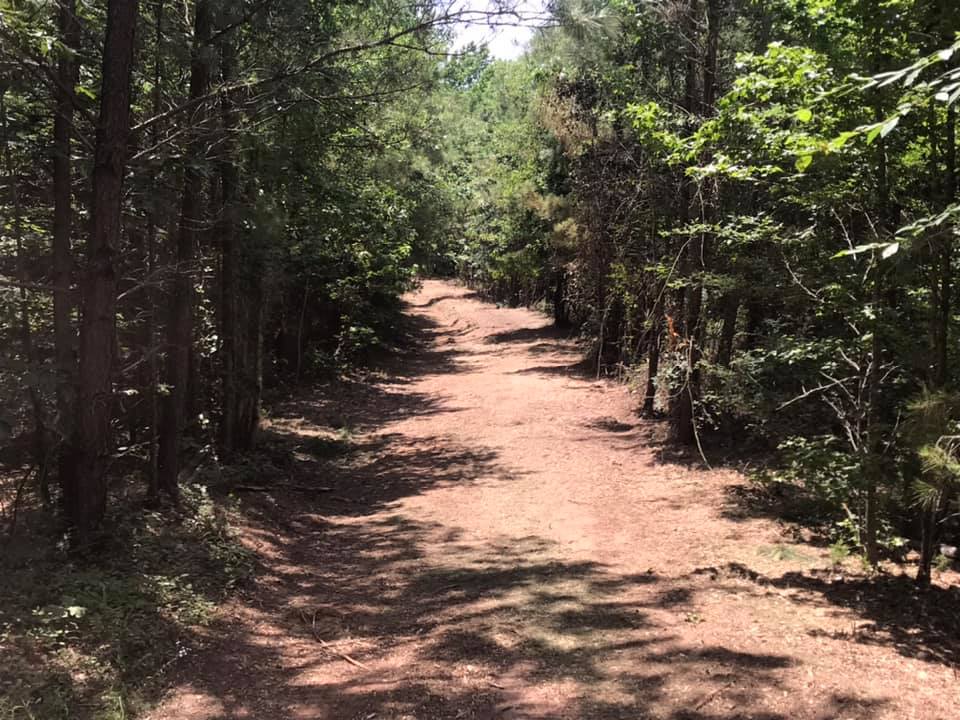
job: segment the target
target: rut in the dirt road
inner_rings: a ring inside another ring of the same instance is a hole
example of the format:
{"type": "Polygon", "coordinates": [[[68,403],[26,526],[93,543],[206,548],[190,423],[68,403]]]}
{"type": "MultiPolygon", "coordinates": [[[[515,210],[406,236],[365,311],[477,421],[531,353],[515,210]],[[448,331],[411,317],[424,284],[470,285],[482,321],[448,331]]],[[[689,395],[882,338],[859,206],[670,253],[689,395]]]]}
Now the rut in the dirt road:
{"type": "Polygon", "coordinates": [[[577,347],[528,309],[496,309],[455,284],[430,281],[407,299],[416,341],[395,367],[378,379],[275,408],[270,432],[289,437],[310,436],[337,414],[356,432],[356,450],[314,474],[327,493],[271,494],[255,507],[245,538],[265,564],[254,591],[228,606],[207,647],[177,668],[178,683],[153,718],[288,718],[335,719],[710,718],[714,719],[955,718],[960,696],[953,671],[958,639],[897,616],[880,616],[868,593],[884,592],[854,581],[832,585],[824,549],[787,542],[778,524],[738,510],[741,481],[735,473],[664,461],[653,439],[656,429],[636,419],[627,389],[579,373],[577,347]]]}

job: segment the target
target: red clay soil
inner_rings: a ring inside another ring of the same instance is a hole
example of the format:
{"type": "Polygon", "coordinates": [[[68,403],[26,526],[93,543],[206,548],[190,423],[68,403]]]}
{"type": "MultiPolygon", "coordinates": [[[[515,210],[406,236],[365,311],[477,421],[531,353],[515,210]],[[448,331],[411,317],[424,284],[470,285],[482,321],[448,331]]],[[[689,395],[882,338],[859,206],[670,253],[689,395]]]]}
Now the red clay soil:
{"type": "Polygon", "coordinates": [[[653,438],[655,425],[636,419],[636,399],[623,387],[579,373],[577,347],[531,310],[497,308],[452,283],[430,281],[408,299],[412,333],[420,340],[389,369],[367,382],[335,386],[274,409],[269,433],[308,448],[311,437],[350,427],[356,450],[335,460],[315,461],[306,451],[294,454],[295,488],[250,495],[244,538],[264,565],[255,587],[227,605],[201,648],[181,661],[153,718],[200,719],[422,720],[554,718],[790,719],[867,718],[956,720],[960,715],[958,592],[953,574],[922,595],[897,573],[874,581],[832,567],[826,549],[788,539],[787,528],[749,503],[745,480],[732,470],[703,470],[697,463],[670,460],[653,438]]]}

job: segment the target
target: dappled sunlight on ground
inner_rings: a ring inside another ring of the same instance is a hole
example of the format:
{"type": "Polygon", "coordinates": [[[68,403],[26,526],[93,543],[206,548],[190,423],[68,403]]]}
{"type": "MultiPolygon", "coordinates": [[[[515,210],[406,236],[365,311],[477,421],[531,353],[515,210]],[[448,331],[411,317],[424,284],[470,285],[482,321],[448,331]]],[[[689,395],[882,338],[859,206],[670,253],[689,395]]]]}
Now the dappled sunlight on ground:
{"type": "Polygon", "coordinates": [[[952,718],[960,698],[954,670],[960,638],[954,617],[929,611],[938,604],[956,608],[960,593],[939,586],[922,598],[894,582],[878,586],[905,607],[877,603],[871,584],[832,572],[824,549],[791,542],[772,518],[730,510],[742,480],[731,470],[705,471],[692,462],[672,462],[651,442],[650,425],[636,419],[627,391],[583,372],[576,346],[534,312],[485,305],[455,284],[428,282],[410,301],[412,343],[406,355],[371,381],[332,385],[274,408],[269,444],[286,449],[279,479],[261,478],[246,498],[246,543],[260,555],[265,569],[255,585],[225,609],[206,650],[176,668],[181,680],[152,718],[450,719],[633,718],[709,719],[952,718]],[[344,446],[314,442],[337,433],[344,446]]]}

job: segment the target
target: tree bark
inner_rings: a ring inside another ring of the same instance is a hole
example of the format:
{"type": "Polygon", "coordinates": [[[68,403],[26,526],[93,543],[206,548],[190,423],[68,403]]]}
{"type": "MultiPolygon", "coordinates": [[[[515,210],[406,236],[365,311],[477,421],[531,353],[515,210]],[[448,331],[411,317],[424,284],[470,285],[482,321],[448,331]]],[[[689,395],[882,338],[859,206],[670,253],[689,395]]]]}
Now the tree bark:
{"type": "Polygon", "coordinates": [[[718,64],[721,21],[721,15],[725,0],[707,0],[706,16],[707,22],[707,30],[705,56],[703,70],[703,81],[702,114],[707,118],[714,113],[718,83],[718,64]]]}
{"type": "MultiPolygon", "coordinates": [[[[224,159],[220,164],[222,206],[218,225],[221,251],[221,291],[220,320],[222,340],[221,351],[222,410],[220,432],[220,442],[223,455],[228,458],[237,448],[238,412],[238,302],[239,286],[238,279],[240,252],[236,218],[239,194],[239,173],[235,158],[238,150],[232,139],[236,131],[237,113],[229,93],[223,93],[220,100],[223,130],[227,138],[224,159]]],[[[231,85],[236,75],[236,53],[234,33],[228,33],[220,43],[221,57],[221,72],[224,85],[231,85]]]]}
{"type": "Polygon", "coordinates": [[[931,580],[931,570],[934,558],[937,554],[940,522],[947,508],[947,496],[946,492],[941,492],[932,507],[923,508],[921,518],[921,549],[917,572],[915,580],[917,585],[924,587],[929,585],[931,580]]]}
{"type": "MultiPolygon", "coordinates": [[[[873,252],[873,276],[871,299],[873,314],[870,364],[866,380],[867,398],[863,469],[865,486],[865,520],[864,547],[867,563],[875,569],[879,563],[879,487],[882,481],[881,457],[882,453],[881,438],[880,389],[883,348],[882,338],[884,315],[883,274],[882,257],[878,249],[873,252]]],[[[887,166],[886,144],[882,138],[877,143],[877,208],[879,241],[887,240],[891,231],[891,210],[887,166]]],[[[879,123],[885,116],[879,97],[875,106],[875,117],[879,123]]]]}
{"type": "Polygon", "coordinates": [[[65,505],[68,517],[76,532],[76,541],[84,543],[101,522],[106,508],[107,487],[106,474],[111,442],[112,388],[115,349],[117,280],[115,266],[121,233],[122,187],[127,158],[130,123],[130,82],[133,62],[138,0],[108,0],[106,34],[103,55],[101,101],[94,156],[91,230],[87,244],[86,263],[81,298],[78,419],[77,424],[77,472],[67,489],[65,505]]]}
{"type": "MultiPolygon", "coordinates": [[[[200,129],[194,128],[195,136],[188,156],[191,160],[184,169],[184,182],[179,225],[175,250],[176,266],[167,336],[166,381],[170,389],[164,399],[159,442],[159,486],[176,502],[179,498],[179,482],[180,440],[183,431],[191,366],[190,359],[193,335],[194,267],[199,236],[203,222],[203,205],[202,198],[203,174],[197,164],[203,146],[195,139],[200,129]]],[[[208,0],[198,0],[195,7],[194,34],[191,62],[190,100],[198,100],[206,94],[209,84],[209,66],[206,47],[211,29],[210,5],[208,0]]]]}
{"type": "Polygon", "coordinates": [[[240,331],[238,335],[238,386],[236,416],[236,446],[238,450],[247,450],[254,447],[260,424],[260,406],[263,382],[263,325],[265,301],[265,288],[263,276],[265,268],[257,248],[246,257],[249,268],[246,285],[247,291],[240,299],[240,331]]]}
{"type": "MultiPolygon", "coordinates": [[[[863,473],[866,487],[865,500],[865,529],[863,541],[866,560],[871,567],[877,567],[879,560],[878,536],[879,532],[879,487],[881,479],[879,429],[879,405],[880,359],[879,322],[875,320],[871,350],[871,358],[867,381],[868,390],[867,401],[866,435],[864,447],[863,473]]],[[[873,292],[875,313],[879,310],[876,304],[879,300],[880,281],[878,276],[874,281],[875,288],[873,292]]],[[[876,263],[880,263],[880,255],[876,252],[876,263]]],[[[876,271],[879,276],[879,266],[876,271]]]]}
{"type": "Polygon", "coordinates": [[[555,271],[553,299],[553,313],[555,325],[559,327],[567,327],[569,324],[569,320],[566,303],[566,271],[561,267],[555,271]]]}
{"type": "Polygon", "coordinates": [[[76,0],[59,0],[58,27],[62,44],[67,48],[58,62],[53,157],[53,187],[54,209],[52,249],[53,261],[53,311],[55,358],[59,379],[56,392],[58,421],[57,428],[61,444],[58,460],[58,478],[63,491],[75,481],[73,476],[76,468],[73,455],[74,407],[76,396],[77,367],[76,356],[77,333],[73,321],[74,306],[70,290],[73,278],[74,262],[72,247],[73,214],[72,197],[72,131],[75,100],[73,90],[79,82],[80,65],[77,55],[80,44],[80,27],[76,14],[76,0]]]}
{"type": "MultiPolygon", "coordinates": [[[[696,440],[694,407],[700,391],[700,373],[698,367],[702,352],[701,346],[704,287],[699,279],[687,287],[685,304],[686,357],[684,382],[675,395],[673,411],[672,436],[676,442],[689,445],[696,440]]],[[[699,101],[699,109],[704,117],[713,114],[716,98],[720,27],[722,0],[706,0],[706,42],[701,82],[702,92],[699,101]]],[[[695,15],[699,10],[699,0],[690,0],[687,32],[691,33],[691,44],[688,54],[685,107],[691,112],[698,106],[695,96],[697,62],[692,58],[696,48],[692,38],[696,26],[695,15]]],[[[690,273],[703,269],[703,258],[707,241],[707,233],[700,233],[691,238],[687,254],[687,268],[690,273]]],[[[689,179],[683,178],[684,190],[681,200],[685,207],[680,209],[688,218],[692,194],[689,179]]],[[[706,224],[708,210],[705,201],[700,214],[700,221],[706,224]]]]}
{"type": "MultiPolygon", "coordinates": [[[[950,320],[952,313],[953,280],[952,275],[953,249],[951,234],[945,234],[937,248],[937,269],[933,295],[936,299],[933,330],[934,364],[932,376],[932,386],[940,389],[946,384],[949,368],[948,357],[950,320]]],[[[956,111],[952,106],[947,111],[943,142],[943,159],[946,169],[943,181],[942,202],[943,208],[951,205],[957,198],[956,159],[956,111]]]]}
{"type": "Polygon", "coordinates": [[[723,312],[721,332],[714,361],[717,366],[728,367],[731,361],[740,303],[739,297],[734,294],[728,294],[722,302],[723,312]]]}
{"type": "MultiPolygon", "coordinates": [[[[154,278],[157,268],[159,213],[155,204],[150,208],[146,238],[146,272],[150,282],[147,291],[147,315],[144,327],[144,350],[147,354],[148,456],[146,475],[149,501],[155,505],[159,500],[159,452],[158,439],[160,416],[159,379],[159,364],[157,358],[158,315],[159,301],[154,278]]],[[[154,55],[152,105],[153,116],[159,115],[161,110],[161,82],[163,71],[163,22],[165,5],[164,0],[157,0],[155,5],[154,28],[154,55]]],[[[157,123],[151,127],[151,142],[154,146],[159,142],[161,126],[157,123]]]]}
{"type": "Polygon", "coordinates": [[[662,302],[657,302],[654,307],[652,324],[648,341],[648,356],[647,375],[642,412],[644,417],[653,417],[655,413],[656,389],[656,383],[659,370],[661,344],[662,340],[662,317],[663,313],[662,302]]]}
{"type": "MultiPolygon", "coordinates": [[[[682,32],[686,40],[685,77],[685,88],[682,106],[688,117],[688,125],[693,125],[693,117],[697,107],[697,44],[695,40],[696,26],[696,14],[699,8],[699,0],[688,0],[684,15],[682,32]]],[[[689,387],[691,362],[684,362],[684,376],[680,388],[672,388],[670,408],[671,425],[670,430],[671,439],[681,444],[691,444],[694,438],[692,398],[689,387]]],[[[689,223],[692,197],[692,180],[683,174],[680,179],[679,222],[682,228],[689,223]]],[[[685,274],[690,275],[696,260],[693,249],[688,245],[683,251],[682,265],[685,274]]],[[[688,310],[694,293],[694,288],[681,289],[682,305],[677,317],[682,317],[683,310],[688,310]]],[[[690,327],[684,322],[683,332],[689,333],[690,327]]],[[[691,339],[688,333],[686,341],[690,343],[691,339]]]]}
{"type": "MultiPolygon", "coordinates": [[[[952,307],[953,281],[952,275],[953,249],[951,236],[942,238],[942,244],[937,249],[933,296],[936,300],[932,331],[933,339],[934,361],[931,376],[931,384],[934,389],[944,389],[949,376],[949,366],[948,353],[952,307]]],[[[929,585],[931,577],[931,568],[935,555],[940,521],[945,509],[945,495],[931,507],[920,510],[921,536],[921,548],[916,579],[917,584],[921,586],[929,585]]],[[[947,111],[942,150],[942,157],[945,167],[945,174],[942,180],[942,207],[948,206],[957,199],[956,151],[956,112],[952,106],[947,111]]],[[[936,131],[932,127],[931,135],[936,131]]]]}

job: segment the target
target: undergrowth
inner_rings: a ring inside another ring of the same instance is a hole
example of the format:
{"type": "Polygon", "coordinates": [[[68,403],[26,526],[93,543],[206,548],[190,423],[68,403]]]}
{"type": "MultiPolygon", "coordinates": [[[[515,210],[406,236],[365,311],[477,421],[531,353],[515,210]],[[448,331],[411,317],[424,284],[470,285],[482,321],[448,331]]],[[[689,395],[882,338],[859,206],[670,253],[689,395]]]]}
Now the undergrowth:
{"type": "Polygon", "coordinates": [[[202,627],[213,619],[215,607],[254,570],[252,555],[242,547],[229,524],[236,507],[211,497],[203,485],[184,486],[181,509],[174,515],[145,511],[133,499],[115,511],[111,537],[97,549],[96,557],[79,558],[69,554],[65,542],[56,538],[52,524],[38,515],[34,523],[25,523],[7,543],[0,559],[0,656],[0,720],[117,719],[135,715],[149,705],[162,686],[161,677],[172,662],[193,652],[202,642],[202,627]]]}

